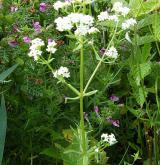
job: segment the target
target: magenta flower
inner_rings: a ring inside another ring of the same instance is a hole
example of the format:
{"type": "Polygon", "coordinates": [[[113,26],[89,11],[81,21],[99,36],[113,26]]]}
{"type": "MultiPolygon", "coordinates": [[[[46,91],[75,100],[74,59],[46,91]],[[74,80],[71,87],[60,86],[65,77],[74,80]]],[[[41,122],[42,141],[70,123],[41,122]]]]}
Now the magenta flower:
{"type": "Polygon", "coordinates": [[[119,120],[117,120],[113,119],[110,115],[107,119],[108,122],[112,123],[112,125],[116,127],[120,127],[120,123],[119,120]]]}
{"type": "Polygon", "coordinates": [[[40,8],[38,9],[42,12],[45,12],[46,10],[47,5],[44,3],[40,3],[40,8]]]}
{"type": "Polygon", "coordinates": [[[101,48],[103,49],[100,49],[100,54],[103,55],[105,53],[106,49],[105,48],[101,48]]]}
{"type": "Polygon", "coordinates": [[[20,31],[17,25],[15,23],[13,26],[13,31],[14,33],[19,32],[20,32],[20,31]]]}
{"type": "Polygon", "coordinates": [[[36,32],[40,32],[41,30],[41,26],[39,22],[37,22],[39,21],[35,22],[34,21],[33,26],[36,32]]]}
{"type": "Polygon", "coordinates": [[[15,40],[11,40],[13,41],[9,41],[8,43],[11,47],[15,47],[18,46],[18,42],[15,40]]]}
{"type": "Polygon", "coordinates": [[[49,38],[48,40],[48,44],[53,42],[53,39],[49,38]]]}
{"type": "Polygon", "coordinates": [[[98,114],[99,113],[99,109],[98,106],[95,106],[94,111],[98,114]]]}
{"type": "Polygon", "coordinates": [[[119,101],[119,97],[115,96],[116,95],[111,95],[110,100],[114,102],[115,102],[119,101]]]}
{"type": "Polygon", "coordinates": [[[30,40],[32,39],[27,36],[26,35],[23,39],[24,42],[28,44],[31,43],[32,40],[30,40]]]}

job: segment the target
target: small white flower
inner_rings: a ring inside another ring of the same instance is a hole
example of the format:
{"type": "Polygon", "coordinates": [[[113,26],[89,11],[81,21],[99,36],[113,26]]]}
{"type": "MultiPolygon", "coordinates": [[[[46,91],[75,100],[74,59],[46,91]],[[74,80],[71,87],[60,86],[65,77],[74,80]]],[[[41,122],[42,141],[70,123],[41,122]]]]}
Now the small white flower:
{"type": "Polygon", "coordinates": [[[35,49],[36,50],[31,50],[28,54],[28,56],[33,57],[35,61],[37,61],[40,55],[41,56],[42,55],[42,51],[35,49]]]}
{"type": "Polygon", "coordinates": [[[54,47],[57,45],[55,41],[53,40],[52,42],[48,42],[47,49],[45,50],[51,53],[55,53],[56,50],[58,50],[54,47]]]}
{"type": "Polygon", "coordinates": [[[116,143],[117,143],[117,141],[114,134],[110,134],[110,135],[106,133],[105,135],[104,132],[101,136],[101,140],[104,142],[106,142],[110,144],[108,145],[112,145],[116,143]]]}
{"type": "Polygon", "coordinates": [[[88,31],[89,34],[94,34],[92,33],[100,32],[97,28],[93,27],[91,27],[88,31]]]}
{"type": "Polygon", "coordinates": [[[122,14],[120,15],[126,16],[130,11],[131,10],[127,7],[124,7],[122,3],[123,2],[115,2],[112,9],[114,11],[118,14],[122,14]]]}
{"type": "Polygon", "coordinates": [[[98,14],[98,20],[101,21],[109,20],[113,21],[118,22],[118,16],[116,15],[109,15],[107,11],[103,11],[105,12],[101,12],[99,16],[98,14]]]}
{"type": "Polygon", "coordinates": [[[108,15],[108,20],[109,20],[113,21],[118,22],[118,20],[119,20],[117,15],[110,15],[109,17],[108,15]]]}
{"type": "Polygon", "coordinates": [[[132,43],[131,38],[130,40],[129,32],[126,32],[125,37],[125,38],[128,42],[132,43]]]}
{"type": "Polygon", "coordinates": [[[116,12],[120,12],[123,7],[123,6],[122,2],[115,2],[113,5],[113,6],[112,10],[116,12]]]}
{"type": "Polygon", "coordinates": [[[98,153],[99,152],[99,148],[96,148],[95,151],[96,152],[98,153]]]}
{"type": "Polygon", "coordinates": [[[64,2],[58,1],[56,2],[55,2],[53,6],[56,11],[57,9],[57,11],[62,8],[64,7],[64,2]]]}
{"type": "Polygon", "coordinates": [[[105,55],[109,57],[110,58],[112,58],[117,59],[118,55],[118,53],[115,47],[111,46],[113,47],[110,47],[107,51],[106,49],[105,55]]]}
{"type": "Polygon", "coordinates": [[[94,21],[94,18],[92,16],[88,15],[83,15],[83,17],[81,17],[80,24],[84,24],[90,26],[92,26],[94,21]]]}
{"type": "Polygon", "coordinates": [[[53,72],[53,76],[56,78],[61,77],[61,76],[65,78],[69,78],[70,77],[70,73],[67,67],[65,67],[61,66],[59,69],[53,72]]]}
{"type": "Polygon", "coordinates": [[[68,17],[74,25],[74,23],[79,23],[81,19],[83,16],[83,14],[77,13],[72,13],[68,15],[68,17]]]}
{"type": "Polygon", "coordinates": [[[121,14],[124,16],[128,15],[128,14],[130,11],[131,10],[127,7],[123,7],[121,11],[121,14]]]}
{"type": "Polygon", "coordinates": [[[41,47],[45,45],[44,41],[39,38],[35,38],[35,39],[31,41],[31,45],[29,49],[30,49],[30,52],[28,54],[29,56],[34,58],[35,61],[38,60],[39,56],[43,55],[42,54],[41,47]]]}
{"type": "Polygon", "coordinates": [[[80,27],[79,25],[75,31],[75,35],[78,36],[84,36],[88,33],[89,27],[85,25],[80,25],[80,27]]]}
{"type": "Polygon", "coordinates": [[[45,45],[43,40],[39,38],[37,38],[33,40],[32,39],[31,44],[35,46],[40,47],[45,45]]]}
{"type": "Polygon", "coordinates": [[[137,21],[135,19],[131,18],[127,20],[122,23],[122,28],[123,30],[130,29],[130,27],[135,26],[133,25],[137,24],[137,21]]]}
{"type": "Polygon", "coordinates": [[[100,21],[104,21],[107,20],[109,15],[107,11],[103,11],[105,12],[101,12],[98,16],[98,20],[100,21]]]}
{"type": "Polygon", "coordinates": [[[73,26],[70,19],[67,17],[58,17],[55,21],[56,25],[57,23],[57,29],[56,27],[57,30],[62,31],[71,30],[73,26]]]}

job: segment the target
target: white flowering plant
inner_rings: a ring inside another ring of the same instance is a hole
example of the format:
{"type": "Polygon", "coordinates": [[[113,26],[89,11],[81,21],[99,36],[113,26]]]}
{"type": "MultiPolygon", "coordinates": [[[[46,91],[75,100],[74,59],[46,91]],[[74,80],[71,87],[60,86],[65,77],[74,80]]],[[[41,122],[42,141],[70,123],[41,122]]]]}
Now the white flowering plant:
{"type": "MultiPolygon", "coordinates": [[[[75,87],[66,81],[72,76],[68,68],[64,66],[60,66],[58,69],[51,66],[51,65],[54,60],[54,54],[56,54],[57,48],[56,49],[57,43],[53,40],[48,42],[47,48],[45,45],[44,41],[38,38],[31,41],[30,51],[28,55],[33,58],[39,63],[46,64],[52,72],[54,78],[58,79],[58,81],[68,86],[73,92],[76,96],[74,98],[68,97],[64,98],[66,103],[70,100],[79,100],[80,104],[80,124],[78,133],[79,141],[79,151],[73,151],[73,155],[79,153],[82,157],[77,161],[82,161],[84,165],[90,164],[91,158],[93,154],[97,155],[96,154],[104,150],[104,148],[117,143],[117,141],[114,134],[102,134],[100,143],[96,143],[99,145],[93,146],[89,146],[88,140],[88,133],[86,133],[84,118],[84,98],[96,94],[97,90],[88,91],[89,87],[97,72],[102,64],[114,65],[118,59],[120,55],[118,51],[115,47],[117,44],[116,39],[123,31],[131,29],[138,23],[134,18],[129,18],[130,9],[121,2],[115,2],[112,7],[111,11],[109,13],[107,10],[100,13],[95,17],[92,16],[90,8],[96,1],[89,0],[89,1],[68,0],[64,2],[58,1],[54,3],[53,8],[57,11],[61,11],[65,15],[57,17],[54,21],[57,31],[66,33],[68,38],[74,40],[77,46],[75,47],[74,52],[80,52],[79,61],[80,64],[79,69],[79,89],[75,88],[75,87]],[[85,68],[84,63],[85,56],[87,55],[85,50],[86,48],[93,52],[98,62],[89,78],[86,83],[84,79],[84,72],[85,68]],[[109,31],[111,32],[110,37],[108,44],[106,44],[105,38],[102,39],[105,49],[103,53],[98,53],[95,41],[95,37],[101,35],[104,37],[104,25],[107,20],[114,26],[109,27],[109,31]],[[42,49],[44,46],[46,51],[50,54],[47,59],[44,59],[42,49]],[[87,84],[84,87],[84,82],[87,84]]],[[[97,162],[100,162],[97,158],[97,162]]],[[[68,154],[69,159],[70,154],[68,154]]],[[[64,152],[67,153],[67,151],[64,152]]]]}
{"type": "MultiPolygon", "coordinates": [[[[159,12],[160,0],[44,0],[0,0],[0,66],[1,70],[5,70],[1,77],[8,75],[10,71],[6,69],[15,63],[19,64],[15,72],[4,81],[1,81],[1,94],[5,95],[7,115],[8,115],[8,125],[4,156],[2,164],[34,164],[64,164],[68,165],[123,164],[158,164],[160,160],[160,149],[159,145],[160,133],[159,73],[160,41],[160,16],[159,12]]],[[[2,124],[5,117],[2,116],[2,124]]]]}
{"type": "MultiPolygon", "coordinates": [[[[57,79],[59,83],[66,85],[74,93],[75,97],[65,96],[65,103],[72,101],[78,101],[79,105],[80,119],[80,123],[78,127],[71,145],[67,148],[65,150],[63,154],[63,159],[65,163],[70,161],[70,165],[74,165],[76,163],[79,165],[87,165],[91,164],[93,157],[96,159],[97,163],[100,163],[99,157],[96,156],[103,153],[105,148],[113,145],[117,143],[116,137],[113,133],[109,134],[106,133],[101,135],[101,140],[95,145],[90,144],[90,137],[85,123],[84,108],[84,100],[86,97],[95,96],[99,91],[90,87],[95,76],[101,67],[108,66],[108,67],[117,66],[120,58],[123,59],[120,47],[124,41],[127,41],[133,45],[135,44],[132,37],[137,29],[138,25],[138,17],[133,14],[133,10],[129,6],[129,4],[117,1],[111,4],[111,8],[107,8],[96,15],[92,14],[92,8],[97,1],[95,0],[68,0],[64,1],[58,1],[53,4],[53,9],[61,14],[61,16],[58,15],[54,22],[54,26],[58,33],[63,33],[67,37],[69,41],[74,43],[73,54],[79,54],[78,58],[79,70],[78,72],[79,76],[79,87],[75,86],[69,81],[72,76],[72,71],[66,66],[56,66],[55,60],[54,56],[58,50],[56,40],[48,41],[47,47],[44,41],[38,38],[31,40],[30,50],[28,55],[38,62],[48,66],[52,73],[52,77],[57,79]],[[93,58],[96,59],[96,63],[95,67],[87,78],[85,76],[85,71],[86,67],[85,63],[85,59],[90,59],[87,55],[88,49],[94,55],[93,58]],[[48,54],[47,58],[43,58],[43,47],[48,54]],[[103,40],[101,44],[97,43],[99,39],[103,40]],[[103,45],[103,50],[98,47],[103,45]],[[106,38],[106,31],[108,34],[108,38],[106,38]]],[[[114,79],[119,74],[120,69],[112,76],[115,77],[106,86],[111,83],[117,83],[114,79]]],[[[115,126],[119,127],[119,123],[110,118],[109,121],[115,126]]],[[[137,84],[139,85],[142,77],[136,77],[137,84]]],[[[145,72],[143,76],[148,75],[145,72]]],[[[113,100],[117,98],[112,98],[113,100]]],[[[105,163],[107,163],[106,159],[105,163]]]]}

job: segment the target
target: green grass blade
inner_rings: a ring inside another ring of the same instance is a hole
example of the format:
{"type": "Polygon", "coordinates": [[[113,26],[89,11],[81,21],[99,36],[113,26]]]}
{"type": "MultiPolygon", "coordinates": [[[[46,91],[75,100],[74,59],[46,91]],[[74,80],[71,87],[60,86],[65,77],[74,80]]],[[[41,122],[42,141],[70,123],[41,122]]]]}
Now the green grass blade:
{"type": "Polygon", "coordinates": [[[1,101],[0,114],[0,165],[1,165],[2,161],[4,148],[5,140],[6,133],[7,123],[7,115],[6,111],[5,104],[4,96],[2,95],[1,101]]]}
{"type": "Polygon", "coordinates": [[[6,78],[7,77],[17,68],[18,64],[16,64],[14,65],[5,71],[0,74],[0,81],[4,81],[6,78]]]}

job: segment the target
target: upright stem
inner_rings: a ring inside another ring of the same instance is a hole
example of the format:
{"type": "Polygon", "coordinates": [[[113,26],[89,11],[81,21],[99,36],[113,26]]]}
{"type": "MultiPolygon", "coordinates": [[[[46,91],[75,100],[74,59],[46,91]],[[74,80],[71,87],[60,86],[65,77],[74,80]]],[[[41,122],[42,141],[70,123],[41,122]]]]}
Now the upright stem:
{"type": "MultiPolygon", "coordinates": [[[[84,94],[86,92],[92,80],[97,72],[103,61],[105,57],[105,53],[100,60],[98,64],[93,72],[86,85],[84,90],[84,94]]],[[[108,50],[108,49],[110,46],[116,34],[117,29],[118,25],[118,23],[117,23],[112,37],[108,45],[106,50],[108,50]]],[[[92,45],[94,52],[97,53],[93,45],[92,45]]]]}
{"type": "Polygon", "coordinates": [[[83,96],[84,98],[83,94],[83,90],[84,78],[84,51],[83,46],[83,42],[82,40],[82,45],[80,53],[80,125],[81,131],[82,145],[83,155],[87,154],[86,153],[86,144],[85,133],[84,122],[84,118],[83,103],[83,96]]]}

